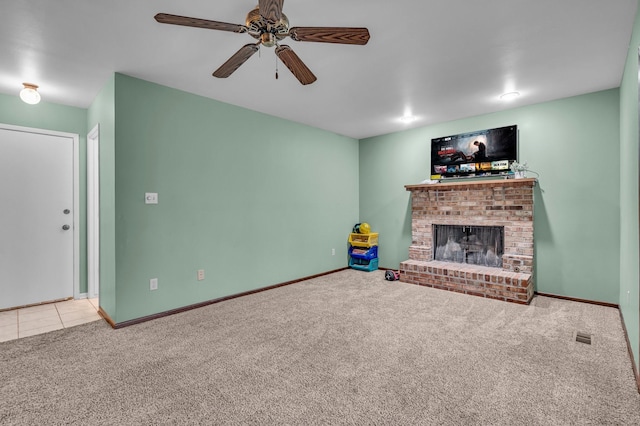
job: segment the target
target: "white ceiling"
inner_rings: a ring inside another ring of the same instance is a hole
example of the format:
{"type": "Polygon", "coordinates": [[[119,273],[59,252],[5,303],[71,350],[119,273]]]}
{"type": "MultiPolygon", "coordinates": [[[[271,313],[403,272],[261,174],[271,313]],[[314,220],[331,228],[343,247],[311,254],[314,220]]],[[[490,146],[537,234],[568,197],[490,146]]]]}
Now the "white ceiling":
{"type": "Polygon", "coordinates": [[[319,79],[313,84],[303,87],[281,63],[278,81],[274,78],[276,62],[273,48],[263,48],[227,79],[217,79],[210,75],[244,44],[255,41],[249,35],[156,23],[152,16],[159,12],[243,24],[246,13],[257,4],[257,0],[27,0],[0,0],[0,92],[17,95],[24,81],[38,84],[44,101],[87,108],[114,71],[352,137],[362,138],[620,86],[638,0],[286,0],[283,9],[292,26],[368,26],[372,39],[364,46],[286,41],[319,79]],[[523,96],[509,104],[499,100],[499,95],[517,89],[523,96]],[[409,125],[398,120],[407,111],[420,118],[409,125]]]}

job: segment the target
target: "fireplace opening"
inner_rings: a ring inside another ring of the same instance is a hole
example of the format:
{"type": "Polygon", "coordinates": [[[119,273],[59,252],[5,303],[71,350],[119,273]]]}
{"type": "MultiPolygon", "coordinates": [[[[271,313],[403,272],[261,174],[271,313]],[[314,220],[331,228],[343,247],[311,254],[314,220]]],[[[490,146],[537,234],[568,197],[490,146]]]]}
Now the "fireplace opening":
{"type": "Polygon", "coordinates": [[[479,265],[493,267],[502,267],[502,258],[504,247],[504,227],[496,226],[473,226],[451,225],[439,225],[433,224],[434,248],[434,260],[479,265]]]}

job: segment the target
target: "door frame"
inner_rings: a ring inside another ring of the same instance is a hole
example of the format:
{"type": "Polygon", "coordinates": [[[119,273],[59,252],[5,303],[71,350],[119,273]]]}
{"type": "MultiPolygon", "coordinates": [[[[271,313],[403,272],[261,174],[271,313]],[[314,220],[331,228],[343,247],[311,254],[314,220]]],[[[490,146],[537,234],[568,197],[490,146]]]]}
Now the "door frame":
{"type": "Polygon", "coordinates": [[[73,212],[73,262],[73,293],[75,299],[86,297],[86,293],[80,293],[79,266],[79,236],[80,232],[79,189],[79,136],[78,134],[35,128],[12,125],[0,123],[0,129],[52,136],[68,138],[72,140],[73,152],[73,212]]]}
{"type": "MultiPolygon", "coordinates": [[[[635,365],[635,361],[632,353],[631,352],[632,364],[636,367],[635,371],[638,388],[640,390],[640,371],[640,365],[635,365]]],[[[638,92],[638,107],[639,109],[638,124],[640,128],[640,86],[638,92]]],[[[640,48],[638,48],[638,77],[640,82],[640,48]]],[[[638,282],[636,283],[640,289],[640,261],[638,264],[638,282]]],[[[638,326],[640,330],[640,290],[639,292],[638,299],[639,307],[639,311],[638,326]]],[[[638,199],[638,209],[640,213],[640,189],[639,190],[638,199]]],[[[640,355],[640,340],[639,338],[637,351],[640,355]]],[[[640,168],[640,149],[639,151],[638,164],[640,168]]],[[[638,176],[639,189],[640,188],[640,174],[639,172],[638,176]]],[[[638,239],[639,249],[640,247],[640,235],[638,239]]],[[[640,214],[638,217],[640,227],[640,214]]],[[[640,258],[640,249],[639,251],[639,260],[640,258]]]]}
{"type": "Polygon", "coordinates": [[[99,297],[100,252],[99,249],[100,242],[99,238],[100,234],[99,225],[100,227],[99,210],[100,203],[99,158],[99,123],[87,134],[87,259],[88,263],[87,268],[88,284],[87,289],[89,298],[99,297]]]}

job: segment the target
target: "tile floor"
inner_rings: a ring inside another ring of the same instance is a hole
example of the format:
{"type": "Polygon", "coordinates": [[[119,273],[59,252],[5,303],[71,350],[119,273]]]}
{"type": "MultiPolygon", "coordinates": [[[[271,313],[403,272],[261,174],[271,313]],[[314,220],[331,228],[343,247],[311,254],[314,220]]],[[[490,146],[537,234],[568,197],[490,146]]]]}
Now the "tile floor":
{"type": "Polygon", "coordinates": [[[0,312],[0,342],[16,339],[70,327],[102,319],[97,312],[99,305],[97,299],[83,299],[58,302],[0,312]]]}

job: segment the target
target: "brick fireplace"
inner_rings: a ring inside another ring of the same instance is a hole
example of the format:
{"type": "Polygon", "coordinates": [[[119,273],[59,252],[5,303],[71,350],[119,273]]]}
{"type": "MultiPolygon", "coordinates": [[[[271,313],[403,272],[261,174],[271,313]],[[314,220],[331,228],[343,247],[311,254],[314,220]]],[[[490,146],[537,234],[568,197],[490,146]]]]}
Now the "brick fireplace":
{"type": "Polygon", "coordinates": [[[480,181],[462,181],[404,186],[412,196],[412,244],[409,249],[409,259],[400,264],[400,281],[527,305],[532,299],[534,290],[533,273],[534,242],[533,235],[533,189],[536,179],[499,179],[480,181]],[[436,244],[436,237],[444,227],[446,239],[436,244]],[[495,230],[488,236],[478,237],[485,228],[495,230]]]}

